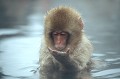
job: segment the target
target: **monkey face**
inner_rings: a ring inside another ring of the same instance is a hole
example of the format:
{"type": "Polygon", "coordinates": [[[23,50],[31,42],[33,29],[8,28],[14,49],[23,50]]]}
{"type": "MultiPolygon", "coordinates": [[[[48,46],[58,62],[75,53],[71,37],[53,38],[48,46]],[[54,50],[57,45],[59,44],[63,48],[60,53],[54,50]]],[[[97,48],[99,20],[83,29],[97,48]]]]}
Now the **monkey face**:
{"type": "Polygon", "coordinates": [[[58,51],[65,49],[67,45],[68,37],[69,39],[69,34],[67,32],[61,31],[55,31],[51,33],[51,38],[52,38],[55,49],[60,50],[58,51]]]}

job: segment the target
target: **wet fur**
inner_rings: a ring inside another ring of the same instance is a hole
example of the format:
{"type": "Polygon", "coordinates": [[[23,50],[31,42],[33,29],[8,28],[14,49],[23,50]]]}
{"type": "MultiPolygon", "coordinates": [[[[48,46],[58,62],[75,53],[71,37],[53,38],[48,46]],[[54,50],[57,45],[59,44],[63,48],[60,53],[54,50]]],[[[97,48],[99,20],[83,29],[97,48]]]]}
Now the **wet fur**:
{"type": "MultiPolygon", "coordinates": [[[[61,72],[65,72],[66,70],[62,64],[58,61],[51,55],[49,49],[48,51],[48,47],[52,47],[50,48],[54,49],[53,43],[51,38],[50,37],[49,33],[55,30],[61,30],[59,29],[66,31],[70,33],[71,35],[69,39],[68,44],[65,50],[68,48],[70,48],[70,52],[69,56],[71,60],[75,62],[75,63],[72,64],[77,67],[76,71],[78,72],[79,71],[90,70],[92,62],[91,60],[91,56],[93,49],[93,48],[90,42],[82,30],[83,26],[83,22],[82,22],[80,14],[73,9],[72,9],[68,7],[58,7],[53,9],[48,12],[45,18],[45,26],[44,35],[45,35],[43,39],[44,40],[42,46],[40,50],[40,73],[42,77],[43,77],[42,75],[46,75],[50,73],[56,73],[60,71],[61,72]]],[[[53,78],[49,78],[47,79],[51,79],[53,78]]],[[[44,78],[40,78],[43,79],[45,79],[44,78]]],[[[72,68],[71,69],[72,71],[72,68]]]]}

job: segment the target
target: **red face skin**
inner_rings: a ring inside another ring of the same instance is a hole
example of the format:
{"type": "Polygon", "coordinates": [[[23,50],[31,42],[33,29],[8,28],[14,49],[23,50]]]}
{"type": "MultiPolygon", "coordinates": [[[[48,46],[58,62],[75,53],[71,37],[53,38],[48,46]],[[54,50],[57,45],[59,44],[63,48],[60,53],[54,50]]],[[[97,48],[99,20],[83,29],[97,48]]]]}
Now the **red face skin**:
{"type": "Polygon", "coordinates": [[[68,35],[68,33],[61,31],[56,31],[52,33],[53,41],[54,41],[54,45],[57,50],[62,50],[66,47],[68,35]]]}

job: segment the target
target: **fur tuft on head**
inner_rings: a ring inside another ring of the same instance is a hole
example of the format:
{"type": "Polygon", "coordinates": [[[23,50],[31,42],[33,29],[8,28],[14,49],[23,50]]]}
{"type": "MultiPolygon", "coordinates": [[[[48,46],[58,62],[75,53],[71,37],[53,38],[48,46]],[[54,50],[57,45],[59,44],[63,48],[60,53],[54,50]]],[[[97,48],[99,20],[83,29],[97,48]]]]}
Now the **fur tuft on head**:
{"type": "MultiPolygon", "coordinates": [[[[70,34],[70,41],[69,39],[68,44],[72,45],[70,46],[75,46],[81,41],[81,37],[79,36],[83,36],[80,34],[82,34],[83,24],[80,14],[75,10],[69,7],[59,6],[59,7],[51,9],[51,10],[47,12],[47,14],[45,18],[45,38],[50,38],[50,33],[54,31],[60,31],[58,30],[63,31],[64,31],[70,34]]],[[[48,46],[52,47],[53,43],[52,45],[52,39],[46,39],[47,44],[49,44],[48,46]]]]}

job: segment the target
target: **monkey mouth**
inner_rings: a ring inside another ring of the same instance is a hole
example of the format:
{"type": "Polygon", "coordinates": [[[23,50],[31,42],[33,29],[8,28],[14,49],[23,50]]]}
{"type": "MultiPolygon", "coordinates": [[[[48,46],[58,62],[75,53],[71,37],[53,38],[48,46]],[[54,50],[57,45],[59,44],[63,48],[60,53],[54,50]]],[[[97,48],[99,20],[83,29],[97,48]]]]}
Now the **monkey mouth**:
{"type": "Polygon", "coordinates": [[[48,50],[52,52],[55,52],[59,53],[57,52],[62,53],[70,53],[70,48],[66,48],[68,49],[63,51],[51,49],[52,48],[48,47],[48,50]]]}
{"type": "Polygon", "coordinates": [[[66,43],[64,43],[64,42],[60,40],[61,41],[57,41],[54,45],[55,49],[59,51],[64,50],[66,47],[66,43]]]}
{"type": "Polygon", "coordinates": [[[61,51],[65,49],[67,47],[63,45],[55,45],[55,49],[61,51]]]}

